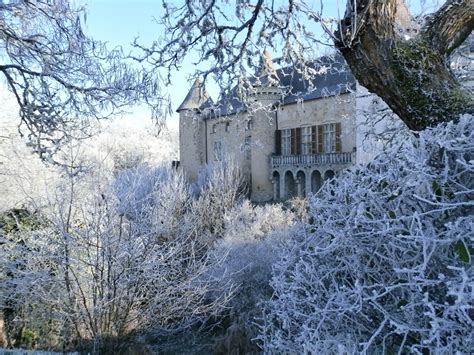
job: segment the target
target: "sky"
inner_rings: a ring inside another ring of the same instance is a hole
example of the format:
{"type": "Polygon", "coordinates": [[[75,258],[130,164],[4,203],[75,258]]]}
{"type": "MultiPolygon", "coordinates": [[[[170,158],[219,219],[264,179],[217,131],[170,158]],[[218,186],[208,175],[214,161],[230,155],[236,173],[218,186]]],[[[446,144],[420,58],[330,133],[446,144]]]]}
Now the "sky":
{"type": "MultiPolygon", "coordinates": [[[[121,46],[126,50],[131,48],[130,44],[137,36],[141,44],[150,44],[162,35],[164,30],[153,20],[160,18],[163,14],[162,4],[160,0],[81,0],[86,3],[87,17],[85,25],[85,32],[94,38],[108,43],[110,47],[121,46]]],[[[188,79],[196,68],[192,63],[195,58],[191,56],[183,64],[181,70],[173,74],[172,85],[166,89],[170,97],[173,113],[184,99],[191,85],[188,79]]],[[[342,16],[346,0],[324,0],[324,16],[336,16],[338,5],[342,16]]],[[[147,107],[131,108],[130,119],[145,120],[151,117],[147,107]]],[[[429,9],[433,3],[439,3],[439,0],[409,0],[408,2],[419,10],[421,6],[429,9]]],[[[218,94],[217,87],[211,84],[206,87],[215,100],[218,94]]],[[[177,113],[166,121],[172,126],[177,126],[177,113]]],[[[321,0],[313,0],[315,8],[319,8],[321,0]]],[[[235,2],[229,0],[230,6],[235,2]]],[[[179,2],[183,0],[170,0],[179,2]]]]}
{"type": "MultiPolygon", "coordinates": [[[[125,49],[131,49],[130,43],[138,36],[141,43],[150,44],[162,35],[164,30],[153,20],[163,16],[163,8],[160,0],[83,0],[86,2],[87,16],[85,27],[85,32],[94,38],[108,43],[110,47],[121,46],[125,49]]],[[[167,90],[171,99],[172,110],[175,111],[185,97],[192,83],[188,79],[196,68],[192,63],[195,58],[191,56],[184,62],[181,70],[173,75],[173,83],[167,90]]],[[[140,120],[149,118],[149,113],[146,107],[134,108],[130,116],[140,120]]],[[[335,10],[338,2],[342,4],[346,0],[329,0],[325,6],[325,11],[335,10]]],[[[209,82],[207,89],[215,100],[218,95],[218,87],[209,82]]],[[[177,125],[177,113],[166,121],[171,125],[177,125]]],[[[319,0],[314,1],[319,4],[319,0]]]]}
{"type": "MultiPolygon", "coordinates": [[[[123,47],[125,51],[133,49],[130,44],[138,37],[140,38],[140,43],[150,44],[159,36],[160,30],[159,26],[154,22],[154,18],[159,18],[162,14],[162,8],[161,1],[157,0],[86,0],[85,3],[87,13],[84,31],[95,39],[108,43],[109,48],[113,48],[119,46],[123,47]]],[[[184,89],[187,94],[188,85],[186,81],[187,70],[176,74],[176,78],[175,83],[183,83],[179,85],[176,84],[169,88],[169,93],[172,98],[172,108],[174,112],[184,89]]],[[[125,117],[129,119],[135,120],[139,123],[148,123],[151,114],[147,106],[130,108],[130,114],[125,117]]],[[[167,120],[167,124],[171,126],[177,126],[177,115],[174,115],[167,120]]]]}

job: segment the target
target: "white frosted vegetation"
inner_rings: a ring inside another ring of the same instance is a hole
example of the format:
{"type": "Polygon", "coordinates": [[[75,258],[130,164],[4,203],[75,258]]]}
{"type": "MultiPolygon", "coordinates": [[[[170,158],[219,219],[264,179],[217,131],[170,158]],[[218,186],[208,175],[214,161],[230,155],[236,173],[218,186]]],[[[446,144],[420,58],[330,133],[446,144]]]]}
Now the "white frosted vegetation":
{"type": "MultiPolygon", "coordinates": [[[[76,349],[80,346],[93,351],[115,347],[126,342],[126,337],[137,332],[148,333],[176,332],[201,324],[223,311],[230,298],[233,279],[218,271],[227,253],[213,252],[217,240],[225,234],[227,215],[243,199],[238,167],[230,161],[224,161],[207,169],[206,177],[197,192],[193,193],[180,172],[172,169],[167,163],[153,168],[143,164],[115,172],[105,169],[77,171],[72,168],[62,175],[57,185],[51,185],[46,196],[34,205],[42,207],[35,216],[20,211],[15,225],[14,218],[0,220],[2,248],[0,263],[0,274],[6,281],[0,285],[0,307],[9,313],[4,317],[11,340],[10,345],[20,346],[76,349]],[[29,343],[24,336],[15,337],[21,329],[27,329],[35,340],[29,343]]],[[[268,213],[265,223],[269,229],[268,213]]]]}
{"type": "Polygon", "coordinates": [[[198,175],[198,180],[193,186],[193,190],[197,197],[193,206],[195,222],[207,234],[200,237],[204,238],[210,234],[222,236],[224,225],[224,216],[235,206],[243,200],[247,190],[247,188],[241,168],[235,160],[229,156],[225,156],[221,160],[214,163],[203,166],[198,175]]]}
{"type": "Polygon", "coordinates": [[[272,290],[269,283],[273,264],[278,259],[278,249],[282,240],[286,238],[289,232],[294,226],[297,219],[295,214],[285,209],[280,204],[260,206],[254,206],[247,200],[227,212],[224,217],[223,237],[217,241],[212,251],[215,258],[223,261],[210,268],[212,278],[218,280],[218,292],[211,292],[211,298],[220,298],[227,288],[231,284],[233,296],[227,306],[227,311],[223,313],[227,323],[221,338],[215,340],[215,351],[221,353],[231,353],[237,349],[241,352],[256,353],[260,351],[257,345],[253,340],[258,336],[258,328],[255,322],[255,318],[260,316],[262,311],[261,304],[272,296],[272,290]]]}
{"type": "Polygon", "coordinates": [[[474,234],[474,126],[471,116],[464,116],[456,123],[444,124],[420,133],[420,137],[400,142],[382,154],[367,166],[357,166],[343,173],[333,182],[325,185],[322,190],[310,203],[311,222],[286,242],[275,265],[272,283],[274,294],[267,306],[260,339],[266,353],[293,353],[384,352],[389,350],[399,353],[409,351],[417,353],[428,350],[434,353],[469,353],[474,346],[473,308],[474,272],[471,257],[474,234]]]}
{"type": "Polygon", "coordinates": [[[212,273],[224,276],[219,279],[228,281],[236,287],[239,294],[233,301],[235,312],[239,312],[245,309],[249,310],[249,305],[255,306],[270,295],[269,284],[272,265],[276,260],[278,253],[278,247],[295,224],[296,217],[293,212],[286,211],[279,205],[253,206],[247,200],[226,213],[225,218],[224,235],[216,244],[214,252],[218,259],[225,257],[225,262],[213,268],[212,273]]]}
{"type": "MultiPolygon", "coordinates": [[[[56,152],[55,159],[63,165],[76,166],[75,170],[94,175],[101,178],[108,179],[113,172],[140,165],[156,166],[166,161],[170,164],[178,155],[178,146],[177,131],[164,129],[157,136],[153,131],[154,127],[151,123],[147,124],[137,118],[136,122],[128,120],[116,120],[98,125],[94,128],[95,136],[88,139],[77,141],[63,146],[61,151],[56,152]]],[[[34,200],[35,208],[40,207],[40,203],[48,194],[48,190],[53,186],[60,183],[61,175],[68,169],[45,163],[27,146],[27,141],[19,135],[17,126],[19,122],[18,109],[15,105],[11,95],[1,88],[0,93],[2,108],[0,115],[0,193],[2,197],[0,201],[0,212],[13,208],[28,207],[34,200]]]]}
{"type": "Polygon", "coordinates": [[[18,124],[30,146],[43,160],[52,161],[56,152],[64,145],[79,137],[88,137],[95,120],[116,117],[125,111],[126,107],[144,102],[149,104],[154,118],[161,123],[163,115],[158,114],[165,111],[158,79],[141,69],[123,53],[122,48],[108,49],[106,44],[89,37],[83,32],[83,25],[86,21],[86,13],[84,7],[66,0],[53,1],[0,1],[0,79],[13,95],[19,117],[18,124]]]}
{"type": "Polygon", "coordinates": [[[215,260],[209,258],[205,244],[200,238],[203,233],[193,222],[193,197],[182,175],[168,167],[135,169],[131,171],[123,171],[111,182],[91,176],[73,175],[64,180],[62,185],[50,193],[49,203],[41,212],[47,218],[32,230],[20,230],[2,236],[2,258],[0,262],[0,272],[6,281],[1,284],[0,306],[15,316],[6,320],[12,335],[21,327],[37,335],[38,341],[32,346],[47,347],[72,347],[83,346],[94,351],[111,346],[110,341],[120,344],[121,339],[137,331],[180,330],[203,321],[226,303],[227,293],[223,293],[209,301],[208,294],[211,283],[204,275],[215,260]],[[85,344],[74,343],[85,339],[85,344]]]}

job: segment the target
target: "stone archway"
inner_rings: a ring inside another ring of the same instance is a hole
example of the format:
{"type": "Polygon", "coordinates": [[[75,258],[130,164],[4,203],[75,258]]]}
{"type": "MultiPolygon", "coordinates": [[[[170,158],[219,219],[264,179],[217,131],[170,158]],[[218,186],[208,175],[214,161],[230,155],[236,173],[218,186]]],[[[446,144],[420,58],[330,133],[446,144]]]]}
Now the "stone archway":
{"type": "Polygon", "coordinates": [[[304,171],[300,170],[299,170],[296,175],[297,189],[297,195],[304,198],[306,195],[306,175],[304,171]]]}
{"type": "Polygon", "coordinates": [[[297,196],[297,189],[296,182],[294,178],[293,174],[290,170],[285,173],[285,190],[286,198],[289,199],[294,197],[297,196]]]}
{"type": "Polygon", "coordinates": [[[324,181],[330,180],[334,178],[335,174],[333,170],[327,170],[324,175],[324,181]]]}
{"type": "Polygon", "coordinates": [[[322,186],[322,179],[321,174],[318,170],[314,170],[311,175],[311,190],[314,194],[318,192],[322,186]]]}

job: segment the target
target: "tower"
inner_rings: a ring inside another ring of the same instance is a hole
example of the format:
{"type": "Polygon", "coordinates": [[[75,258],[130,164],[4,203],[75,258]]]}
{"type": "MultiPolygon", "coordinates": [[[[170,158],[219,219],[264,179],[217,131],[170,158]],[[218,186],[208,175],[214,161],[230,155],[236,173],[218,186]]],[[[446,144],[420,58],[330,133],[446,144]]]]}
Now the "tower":
{"type": "Polygon", "coordinates": [[[259,202],[270,201],[273,197],[273,185],[270,179],[270,157],[275,151],[275,135],[277,127],[277,113],[276,104],[281,101],[283,93],[270,53],[266,50],[263,51],[259,76],[253,87],[249,105],[253,118],[253,127],[251,133],[251,200],[259,202]]]}
{"type": "Polygon", "coordinates": [[[206,136],[204,119],[202,114],[202,110],[212,105],[212,101],[205,89],[202,82],[198,79],[196,79],[186,97],[177,110],[179,114],[180,165],[189,181],[192,182],[196,181],[199,172],[201,168],[206,162],[206,136]]]}

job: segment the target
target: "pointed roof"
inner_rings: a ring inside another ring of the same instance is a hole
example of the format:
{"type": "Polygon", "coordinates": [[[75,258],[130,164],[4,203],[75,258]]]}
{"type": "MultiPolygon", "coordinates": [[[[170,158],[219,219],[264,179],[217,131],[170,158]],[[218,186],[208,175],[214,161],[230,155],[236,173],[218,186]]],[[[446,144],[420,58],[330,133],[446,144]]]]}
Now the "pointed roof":
{"type": "Polygon", "coordinates": [[[271,53],[266,49],[264,49],[261,58],[259,78],[260,84],[264,85],[268,85],[272,86],[278,84],[278,79],[277,72],[274,65],[271,53]]]}
{"type": "Polygon", "coordinates": [[[183,102],[181,104],[176,111],[179,112],[182,110],[188,110],[199,109],[204,106],[208,106],[212,104],[212,100],[207,92],[204,87],[203,83],[198,79],[196,79],[183,102]]]}

